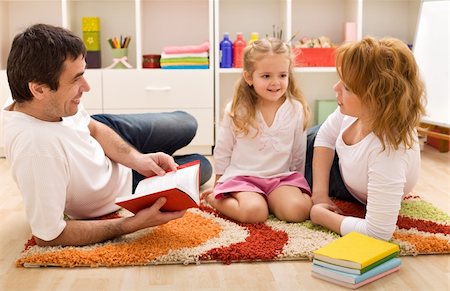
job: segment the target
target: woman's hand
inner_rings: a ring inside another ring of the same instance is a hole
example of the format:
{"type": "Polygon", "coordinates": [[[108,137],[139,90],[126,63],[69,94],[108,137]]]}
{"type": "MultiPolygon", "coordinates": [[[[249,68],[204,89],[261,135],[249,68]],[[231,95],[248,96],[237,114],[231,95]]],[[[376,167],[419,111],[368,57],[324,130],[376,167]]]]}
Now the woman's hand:
{"type": "Polygon", "coordinates": [[[311,207],[310,218],[314,224],[323,226],[337,233],[340,233],[340,228],[342,221],[346,216],[341,215],[339,209],[335,204],[331,205],[327,203],[317,203],[319,204],[314,204],[312,208],[311,207]]]}
{"type": "Polygon", "coordinates": [[[323,208],[324,207],[325,207],[331,211],[339,213],[341,213],[341,211],[333,201],[333,200],[329,199],[331,198],[327,196],[326,197],[322,197],[312,196],[313,205],[317,205],[321,204],[323,208]]]}

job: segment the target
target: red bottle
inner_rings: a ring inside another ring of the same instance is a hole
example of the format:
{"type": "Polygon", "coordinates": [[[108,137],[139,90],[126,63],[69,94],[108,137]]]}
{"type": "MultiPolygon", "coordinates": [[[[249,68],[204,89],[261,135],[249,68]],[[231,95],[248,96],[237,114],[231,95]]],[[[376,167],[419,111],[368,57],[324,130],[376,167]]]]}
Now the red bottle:
{"type": "Polygon", "coordinates": [[[242,68],[243,66],[243,51],[247,44],[243,37],[243,35],[241,32],[237,33],[237,37],[233,44],[233,67],[238,68],[242,68]]]}

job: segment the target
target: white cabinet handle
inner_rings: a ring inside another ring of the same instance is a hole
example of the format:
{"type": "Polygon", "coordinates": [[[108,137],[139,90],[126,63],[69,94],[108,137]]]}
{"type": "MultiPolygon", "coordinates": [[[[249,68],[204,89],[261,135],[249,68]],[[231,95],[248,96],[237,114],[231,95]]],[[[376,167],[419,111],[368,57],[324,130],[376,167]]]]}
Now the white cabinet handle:
{"type": "Polygon", "coordinates": [[[145,87],[145,91],[171,91],[171,87],[167,86],[163,87],[157,87],[147,86],[149,87],[145,87]]]}

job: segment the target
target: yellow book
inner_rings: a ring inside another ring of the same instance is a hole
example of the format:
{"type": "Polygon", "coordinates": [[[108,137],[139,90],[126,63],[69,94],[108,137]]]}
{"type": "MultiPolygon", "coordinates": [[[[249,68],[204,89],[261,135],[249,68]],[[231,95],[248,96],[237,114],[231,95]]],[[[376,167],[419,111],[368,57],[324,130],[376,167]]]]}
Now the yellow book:
{"type": "Polygon", "coordinates": [[[362,269],[388,256],[399,252],[399,246],[395,244],[374,238],[356,232],[352,232],[326,245],[313,252],[314,254],[314,258],[336,265],[342,266],[355,269],[362,269]]]}

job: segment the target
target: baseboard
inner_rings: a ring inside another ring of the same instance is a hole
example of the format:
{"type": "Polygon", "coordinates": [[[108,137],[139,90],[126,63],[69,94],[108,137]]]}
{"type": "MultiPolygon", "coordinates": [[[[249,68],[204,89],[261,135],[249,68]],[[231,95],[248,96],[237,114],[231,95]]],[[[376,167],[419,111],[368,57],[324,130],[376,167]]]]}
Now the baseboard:
{"type": "Polygon", "coordinates": [[[188,146],[186,147],[181,149],[174,153],[174,155],[182,155],[196,153],[201,154],[207,156],[211,156],[212,154],[212,147],[210,146],[188,146]]]}
{"type": "MultiPolygon", "coordinates": [[[[188,146],[184,148],[179,150],[180,151],[175,152],[175,155],[183,155],[187,154],[196,153],[201,154],[207,156],[211,156],[212,154],[212,147],[210,146],[188,146]]],[[[5,156],[4,147],[0,147],[0,158],[4,158],[5,156]]]]}

